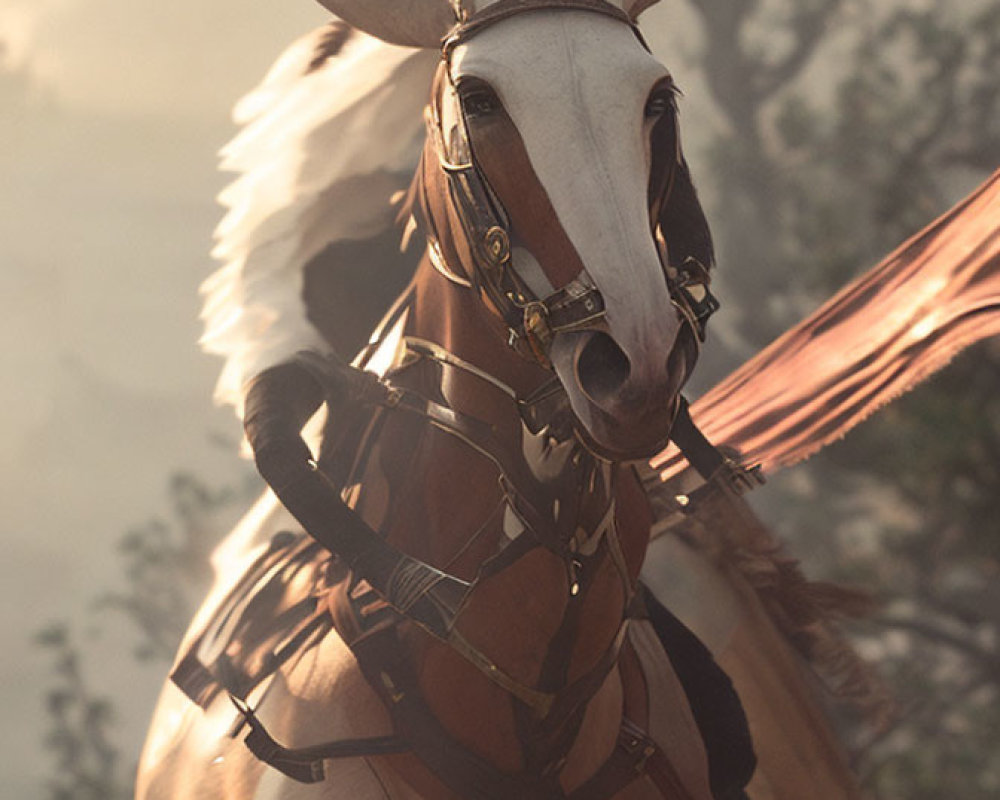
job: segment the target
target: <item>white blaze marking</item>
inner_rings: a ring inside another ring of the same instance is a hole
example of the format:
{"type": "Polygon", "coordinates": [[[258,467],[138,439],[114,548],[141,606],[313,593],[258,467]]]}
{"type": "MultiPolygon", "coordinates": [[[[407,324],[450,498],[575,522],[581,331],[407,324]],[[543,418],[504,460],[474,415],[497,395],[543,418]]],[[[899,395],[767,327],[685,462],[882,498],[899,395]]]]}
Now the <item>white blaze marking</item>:
{"type": "Polygon", "coordinates": [[[539,11],[519,15],[481,33],[453,52],[452,76],[474,75],[491,83],[521,135],[533,167],[548,194],[561,223],[589,273],[605,297],[608,321],[616,340],[639,372],[665,370],[664,355],[676,335],[676,316],[670,313],[669,297],[649,225],[647,200],[650,160],[644,105],[654,84],[669,73],[641,45],[627,25],[591,12],[539,11]]]}

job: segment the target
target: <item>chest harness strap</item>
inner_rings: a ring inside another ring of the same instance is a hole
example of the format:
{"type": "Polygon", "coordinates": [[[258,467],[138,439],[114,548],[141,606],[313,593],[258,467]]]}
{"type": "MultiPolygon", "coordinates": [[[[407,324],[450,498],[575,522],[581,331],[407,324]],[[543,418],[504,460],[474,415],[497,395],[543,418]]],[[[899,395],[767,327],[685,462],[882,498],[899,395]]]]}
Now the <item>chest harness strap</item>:
{"type": "MultiPolygon", "coordinates": [[[[302,353],[297,359],[261,373],[247,393],[246,428],[261,473],[309,534],[338,556],[400,614],[447,643],[451,638],[452,626],[471,585],[394,549],[345,505],[334,488],[317,470],[298,430],[323,400],[396,404],[386,387],[366,373],[312,353],[302,353]],[[323,503],[317,504],[317,487],[323,503]]],[[[528,800],[567,797],[551,779],[505,775],[456,744],[430,713],[403,664],[393,625],[362,636],[352,647],[366,676],[387,702],[400,735],[343,741],[296,749],[282,747],[267,732],[244,701],[234,700],[249,731],[246,743],[259,758],[299,782],[322,781],[324,759],[413,751],[438,777],[472,800],[505,800],[513,796],[528,800]]],[[[675,440],[694,466],[707,477],[724,468],[740,471],[708,442],[695,426],[682,403],[675,440]]],[[[613,760],[641,766],[657,751],[653,742],[629,730],[623,733],[613,760]]],[[[583,688],[596,688],[618,658],[614,645],[587,676],[566,694],[580,698],[583,688]]],[[[532,689],[518,686],[506,688],[544,716],[551,710],[555,695],[534,699],[532,689]]],[[[571,793],[566,800],[596,800],[613,795],[582,790],[571,793]]],[[[469,658],[488,675],[496,672],[490,662],[469,658]]],[[[640,772],[627,773],[630,781],[640,772]]],[[[606,767],[617,774],[620,767],[606,767]]]]}
{"type": "MultiPolygon", "coordinates": [[[[377,690],[390,713],[397,735],[330,742],[308,747],[288,748],[276,742],[246,703],[236,697],[232,699],[242,719],[233,736],[238,735],[244,725],[250,729],[244,741],[256,757],[296,781],[308,784],[320,782],[326,779],[324,763],[326,759],[413,753],[447,786],[465,800],[606,800],[643,774],[650,760],[657,764],[658,772],[673,772],[666,758],[648,735],[628,720],[623,720],[616,747],[606,761],[586,783],[568,794],[559,785],[557,774],[531,776],[504,773],[451,738],[426,706],[412,673],[401,657],[402,649],[397,639],[395,626],[379,627],[351,646],[369,683],[377,690]]],[[[687,796],[682,791],[670,796],[683,800],[687,796]]]]}

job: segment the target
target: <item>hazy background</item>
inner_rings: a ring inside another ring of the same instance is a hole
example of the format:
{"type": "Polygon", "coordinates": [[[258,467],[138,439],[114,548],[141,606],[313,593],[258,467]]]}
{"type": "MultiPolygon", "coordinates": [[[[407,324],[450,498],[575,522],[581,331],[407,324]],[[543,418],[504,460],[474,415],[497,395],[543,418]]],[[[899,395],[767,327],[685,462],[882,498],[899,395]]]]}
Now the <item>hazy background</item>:
{"type": "MultiPolygon", "coordinates": [[[[0,445],[0,639],[6,644],[0,659],[0,796],[14,800],[42,797],[52,758],[40,746],[47,727],[42,691],[51,680],[49,659],[30,643],[33,633],[54,619],[68,619],[90,629],[87,604],[121,579],[115,544],[128,527],[167,511],[167,478],[177,470],[193,471],[210,482],[228,483],[236,471],[232,443],[238,432],[231,413],[213,410],[210,397],[218,362],[198,353],[198,285],[212,268],[208,253],[212,228],[220,215],[213,199],[225,180],[215,169],[215,152],[232,134],[228,111],[238,96],[254,85],[287,42],[327,18],[325,10],[306,1],[280,4],[226,1],[157,3],[114,0],[0,0],[0,282],[3,392],[0,445]]],[[[138,670],[125,639],[108,641],[113,625],[85,674],[120,703],[121,740],[136,753],[164,665],[138,670]]]]}
{"type": "MultiPolygon", "coordinates": [[[[94,600],[129,580],[118,545],[124,533],[157,517],[172,525],[179,511],[174,474],[194,475],[205,490],[243,484],[247,469],[234,458],[238,427],[229,411],[213,410],[210,394],[219,363],[198,352],[198,285],[214,268],[208,256],[212,229],[221,214],[213,198],[227,180],[215,170],[215,152],[233,133],[228,111],[291,39],[328,18],[308,0],[281,3],[182,0],[169,4],[100,0],[0,0],[0,335],[5,414],[0,415],[0,627],[6,649],[0,657],[0,798],[49,798],[54,759],[66,741],[43,743],[60,711],[50,694],[56,676],[52,654],[32,642],[53,620],[66,622],[79,653],[80,692],[113,700],[116,714],[110,729],[126,772],[135,760],[166,662],[135,662],[136,631],[123,618],[94,613],[94,600]]],[[[940,2],[667,0],[647,15],[646,32],[687,93],[683,106],[685,140],[722,249],[724,315],[712,324],[718,344],[701,369],[702,381],[716,377],[963,194],[1000,162],[995,149],[997,37],[971,13],[1000,7],[989,0],[940,2]],[[968,40],[967,62],[946,60],[968,40]],[[983,120],[960,115],[961,109],[985,109],[983,120]],[[903,23],[885,23],[890,10],[903,10],[903,23]],[[753,78],[777,82],[770,95],[753,78]]],[[[763,497],[782,531],[816,568],[840,578],[861,578],[893,597],[947,598],[955,618],[944,628],[994,678],[967,682],[968,667],[945,652],[941,706],[954,707],[951,686],[965,683],[972,710],[951,732],[960,752],[972,730],[988,730],[997,716],[996,612],[965,630],[971,607],[997,609],[1000,599],[983,593],[997,571],[995,478],[989,449],[971,466],[961,459],[976,449],[948,426],[959,398],[968,400],[964,420],[975,445],[1000,437],[996,401],[1000,355],[982,348],[952,378],[883,416],[885,423],[818,466],[797,471],[763,497]],[[958,557],[959,571],[942,583],[918,557],[931,552],[939,564],[958,557]],[[919,442],[922,449],[897,453],[918,478],[879,458],[898,449],[886,442],[919,442]],[[938,486],[940,476],[957,474],[966,482],[938,486]]],[[[908,759],[923,726],[947,729],[923,686],[916,721],[869,762],[869,770],[914,775],[908,759]]],[[[925,758],[928,786],[949,769],[984,775],[982,795],[929,792],[926,797],[990,797],[1000,768],[943,749],[925,758]]],[[[928,656],[897,636],[892,654],[902,663],[930,664],[928,656]]],[[[220,503],[230,519],[243,503],[220,503]]]]}

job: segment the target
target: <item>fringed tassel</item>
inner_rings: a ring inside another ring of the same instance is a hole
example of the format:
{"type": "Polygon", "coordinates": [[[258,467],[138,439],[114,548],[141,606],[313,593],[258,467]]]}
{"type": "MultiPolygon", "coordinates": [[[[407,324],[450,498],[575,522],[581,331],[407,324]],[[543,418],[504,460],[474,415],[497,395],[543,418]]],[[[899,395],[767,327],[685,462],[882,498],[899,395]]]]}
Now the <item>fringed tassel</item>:
{"type": "Polygon", "coordinates": [[[881,727],[892,714],[893,704],[889,691],[872,666],[862,659],[840,628],[841,621],[871,616],[878,607],[872,595],[860,589],[828,582],[809,581],[797,560],[788,556],[778,538],[762,523],[745,500],[722,483],[710,483],[688,494],[677,493],[674,481],[663,484],[655,473],[645,480],[659,522],[655,532],[679,536],[723,571],[737,574],[753,589],[768,617],[819,678],[832,696],[857,708],[869,722],[881,727]],[[685,502],[677,504],[679,494],[685,502]]]}

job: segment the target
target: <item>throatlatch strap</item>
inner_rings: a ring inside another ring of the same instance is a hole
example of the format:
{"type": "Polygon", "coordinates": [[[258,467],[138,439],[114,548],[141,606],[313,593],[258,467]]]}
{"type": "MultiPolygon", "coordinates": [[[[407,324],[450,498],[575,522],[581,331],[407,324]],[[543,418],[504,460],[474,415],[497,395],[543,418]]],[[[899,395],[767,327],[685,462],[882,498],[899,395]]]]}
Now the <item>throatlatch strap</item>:
{"type": "Polygon", "coordinates": [[[671,439],[678,447],[694,469],[708,482],[714,475],[727,462],[722,454],[695,425],[690,415],[688,402],[682,395],[678,400],[678,409],[671,432],[671,439]]]}
{"type": "Polygon", "coordinates": [[[688,402],[681,395],[678,399],[678,407],[670,437],[691,465],[707,483],[720,478],[728,477],[731,488],[740,495],[766,481],[759,465],[746,467],[727,457],[712,443],[695,424],[690,415],[688,402]]]}

